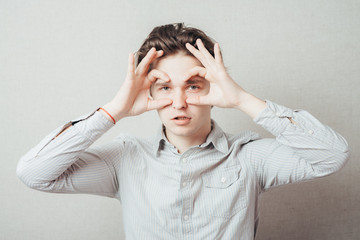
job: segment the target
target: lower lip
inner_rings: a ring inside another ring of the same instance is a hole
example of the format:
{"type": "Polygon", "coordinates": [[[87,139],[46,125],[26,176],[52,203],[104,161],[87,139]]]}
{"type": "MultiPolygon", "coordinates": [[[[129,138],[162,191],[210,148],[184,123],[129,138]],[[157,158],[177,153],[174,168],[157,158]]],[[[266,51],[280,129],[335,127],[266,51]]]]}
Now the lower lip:
{"type": "Polygon", "coordinates": [[[185,118],[187,119],[171,119],[176,123],[174,124],[181,125],[185,125],[189,123],[191,119],[189,118],[185,118]]]}

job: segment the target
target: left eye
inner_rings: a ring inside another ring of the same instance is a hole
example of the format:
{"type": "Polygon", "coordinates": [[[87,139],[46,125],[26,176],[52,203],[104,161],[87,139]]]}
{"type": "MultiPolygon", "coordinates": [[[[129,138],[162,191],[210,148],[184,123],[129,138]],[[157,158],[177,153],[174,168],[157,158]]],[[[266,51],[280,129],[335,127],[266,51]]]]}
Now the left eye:
{"type": "Polygon", "coordinates": [[[199,87],[195,85],[192,85],[190,86],[189,87],[190,90],[195,90],[199,89],[199,87]]]}

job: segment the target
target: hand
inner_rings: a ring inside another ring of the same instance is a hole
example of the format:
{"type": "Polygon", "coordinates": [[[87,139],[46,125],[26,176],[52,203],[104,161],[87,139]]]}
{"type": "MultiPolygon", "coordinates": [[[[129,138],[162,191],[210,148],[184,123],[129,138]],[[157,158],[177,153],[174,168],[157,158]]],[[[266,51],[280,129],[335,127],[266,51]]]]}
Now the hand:
{"type": "Polygon", "coordinates": [[[171,81],[168,75],[160,70],[154,69],[148,73],[150,64],[156,59],[163,55],[163,50],[157,51],[152,47],[147,54],[135,69],[135,62],[133,53],[129,54],[127,75],[125,80],[120,89],[112,101],[103,106],[115,119],[117,121],[124,117],[137,115],[150,110],[159,109],[171,104],[173,100],[165,99],[154,100],[150,99],[150,87],[153,82],[158,79],[161,79],[166,82],[171,81]]]}
{"type": "Polygon", "coordinates": [[[214,47],[215,58],[211,55],[205,47],[200,39],[197,39],[196,43],[198,47],[198,49],[188,43],[186,44],[186,48],[201,62],[204,67],[195,67],[191,69],[186,77],[188,79],[193,76],[197,75],[204,78],[210,82],[210,89],[207,95],[203,96],[189,97],[186,102],[190,104],[207,105],[212,105],[225,108],[231,108],[238,107],[241,101],[242,95],[246,93],[228,74],[223,63],[219,45],[217,42],[214,47]]]}
{"type": "Polygon", "coordinates": [[[187,98],[187,103],[192,104],[207,105],[211,105],[226,108],[235,108],[240,110],[247,114],[254,119],[266,106],[266,102],[263,100],[258,98],[242,89],[228,74],[224,66],[218,42],[214,46],[215,59],[207,50],[200,39],[196,41],[199,51],[193,46],[188,43],[186,44],[186,48],[201,62],[204,67],[196,67],[190,70],[189,75],[184,79],[188,79],[192,76],[198,75],[204,78],[210,82],[210,89],[207,95],[187,98]]]}

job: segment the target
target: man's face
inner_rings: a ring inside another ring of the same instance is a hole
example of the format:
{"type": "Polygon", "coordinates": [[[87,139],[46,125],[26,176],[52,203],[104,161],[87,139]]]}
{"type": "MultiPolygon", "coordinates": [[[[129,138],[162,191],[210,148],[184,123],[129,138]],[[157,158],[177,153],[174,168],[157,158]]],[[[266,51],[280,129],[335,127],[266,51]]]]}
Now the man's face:
{"type": "Polygon", "coordinates": [[[151,92],[153,99],[169,98],[174,102],[170,105],[158,111],[159,116],[166,129],[166,134],[169,139],[176,137],[183,137],[197,139],[204,139],[209,134],[211,127],[211,118],[210,114],[211,110],[211,106],[203,105],[204,106],[187,104],[186,99],[191,96],[197,96],[206,95],[209,91],[210,85],[208,81],[201,77],[195,76],[185,79],[191,69],[197,66],[202,66],[202,64],[194,57],[179,53],[174,55],[166,56],[155,62],[153,68],[163,71],[170,77],[169,83],[159,79],[151,86],[151,92]]]}

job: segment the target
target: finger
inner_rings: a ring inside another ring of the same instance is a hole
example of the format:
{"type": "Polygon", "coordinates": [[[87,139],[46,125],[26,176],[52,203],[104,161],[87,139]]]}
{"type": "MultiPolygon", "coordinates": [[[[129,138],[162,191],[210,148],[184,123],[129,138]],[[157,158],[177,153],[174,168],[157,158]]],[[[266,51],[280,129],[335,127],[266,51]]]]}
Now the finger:
{"type": "Polygon", "coordinates": [[[207,60],[207,61],[211,61],[215,59],[214,58],[205,47],[201,39],[200,38],[196,40],[196,44],[197,44],[199,50],[207,60]]]}
{"type": "Polygon", "coordinates": [[[206,59],[201,52],[194,47],[194,46],[189,43],[186,43],[185,45],[188,50],[201,62],[203,66],[207,67],[208,65],[206,59]]]}
{"type": "Polygon", "coordinates": [[[134,63],[135,61],[133,53],[130,53],[128,59],[128,69],[127,74],[128,78],[132,78],[133,75],[135,70],[135,66],[134,63]]]}
{"type": "Polygon", "coordinates": [[[143,70],[143,73],[147,74],[149,71],[151,65],[156,59],[160,57],[164,54],[163,50],[159,50],[155,52],[157,53],[153,55],[152,56],[149,60],[148,63],[143,70]]]}
{"type": "Polygon", "coordinates": [[[153,46],[148,52],[144,58],[141,61],[138,66],[136,70],[136,72],[140,72],[138,73],[142,74],[146,73],[149,66],[154,58],[154,57],[158,55],[157,52],[153,46]]]}
{"type": "Polygon", "coordinates": [[[209,99],[208,95],[204,95],[206,96],[192,96],[187,98],[186,101],[188,104],[197,105],[214,105],[212,104],[211,104],[210,97],[209,99]]]}
{"type": "Polygon", "coordinates": [[[157,69],[152,69],[154,70],[151,70],[147,76],[147,79],[152,83],[156,81],[158,79],[160,79],[166,82],[169,82],[170,81],[170,77],[164,72],[157,69]]]}
{"type": "Polygon", "coordinates": [[[157,53],[157,54],[155,58],[157,58],[163,55],[164,53],[164,51],[163,50],[159,50],[155,52],[157,53]]]}
{"type": "Polygon", "coordinates": [[[135,68],[134,63],[135,59],[134,58],[134,54],[132,53],[130,53],[128,59],[128,72],[134,72],[135,68]]]}
{"type": "Polygon", "coordinates": [[[195,67],[194,67],[188,71],[188,72],[185,76],[184,81],[186,81],[190,79],[191,79],[191,77],[195,76],[199,76],[203,78],[205,78],[207,72],[206,68],[198,66],[197,66],[195,67]]]}
{"type": "Polygon", "coordinates": [[[155,57],[154,55],[152,58],[151,60],[150,58],[150,64],[149,65],[157,58],[161,57],[164,53],[163,50],[160,50],[156,51],[155,57]]]}
{"type": "Polygon", "coordinates": [[[220,64],[223,64],[222,54],[220,48],[219,44],[217,43],[215,43],[214,47],[215,61],[220,64]]]}
{"type": "Polygon", "coordinates": [[[162,98],[162,99],[155,100],[151,100],[149,99],[148,104],[148,108],[149,112],[151,110],[160,109],[172,104],[172,100],[171,99],[162,98]]]}

